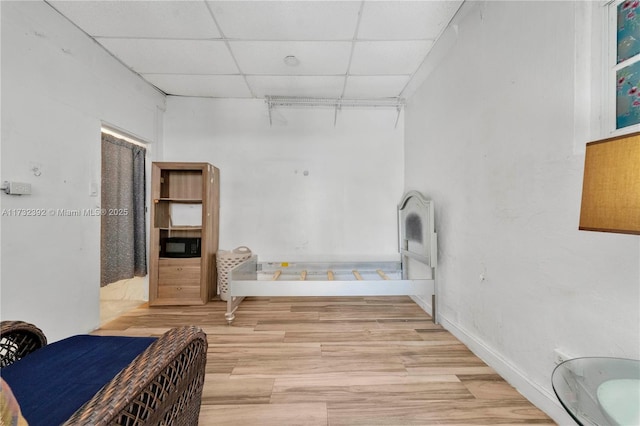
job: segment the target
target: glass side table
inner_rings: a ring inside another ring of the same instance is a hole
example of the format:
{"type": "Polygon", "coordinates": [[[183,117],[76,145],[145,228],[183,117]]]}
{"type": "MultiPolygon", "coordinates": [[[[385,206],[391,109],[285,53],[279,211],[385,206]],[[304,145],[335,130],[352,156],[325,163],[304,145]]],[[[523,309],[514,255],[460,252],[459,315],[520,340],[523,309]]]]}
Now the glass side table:
{"type": "Polygon", "coordinates": [[[640,360],[600,357],[573,358],[560,364],[552,372],[552,383],[555,394],[563,406],[579,425],[596,425],[600,426],[613,425],[636,426],[640,425],[640,360]]]}

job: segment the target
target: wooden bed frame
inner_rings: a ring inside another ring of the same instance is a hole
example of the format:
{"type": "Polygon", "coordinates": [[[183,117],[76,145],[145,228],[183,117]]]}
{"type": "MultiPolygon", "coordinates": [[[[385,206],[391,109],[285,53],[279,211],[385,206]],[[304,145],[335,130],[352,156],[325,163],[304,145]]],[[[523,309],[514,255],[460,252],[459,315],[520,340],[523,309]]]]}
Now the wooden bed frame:
{"type": "Polygon", "coordinates": [[[399,247],[400,261],[388,262],[259,262],[257,256],[253,256],[233,269],[230,274],[228,299],[225,317],[229,326],[234,321],[238,307],[246,296],[378,296],[405,295],[422,298],[431,296],[432,318],[436,323],[436,292],[435,273],[437,258],[437,236],[435,231],[433,202],[427,199],[418,192],[410,190],[402,199],[398,206],[399,247]]]}

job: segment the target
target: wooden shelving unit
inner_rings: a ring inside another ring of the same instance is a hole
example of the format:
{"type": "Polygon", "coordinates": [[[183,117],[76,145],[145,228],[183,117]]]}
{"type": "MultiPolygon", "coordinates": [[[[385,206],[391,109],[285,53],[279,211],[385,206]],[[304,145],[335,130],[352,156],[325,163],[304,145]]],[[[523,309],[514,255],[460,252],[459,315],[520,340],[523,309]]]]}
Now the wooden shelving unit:
{"type": "Polygon", "coordinates": [[[151,213],[149,302],[151,306],[164,305],[192,305],[203,304],[216,296],[216,271],[215,254],[218,249],[219,221],[219,170],[208,163],[154,162],[152,166],[151,213]],[[161,248],[163,239],[175,237],[180,238],[201,238],[200,257],[162,257],[161,248]],[[182,212],[179,219],[177,212],[182,212]]]}

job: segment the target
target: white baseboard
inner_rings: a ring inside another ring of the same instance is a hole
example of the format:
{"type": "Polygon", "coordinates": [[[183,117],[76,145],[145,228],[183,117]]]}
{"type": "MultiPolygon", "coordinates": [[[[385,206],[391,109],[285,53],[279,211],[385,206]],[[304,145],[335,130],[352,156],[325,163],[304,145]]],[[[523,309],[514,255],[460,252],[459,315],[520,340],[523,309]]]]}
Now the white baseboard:
{"type": "Polygon", "coordinates": [[[419,296],[410,296],[413,301],[421,307],[424,311],[430,315],[432,315],[432,307],[431,300],[428,300],[428,301],[423,298],[419,296]]]}
{"type": "MultiPolygon", "coordinates": [[[[450,332],[463,343],[476,355],[492,368],[526,398],[560,425],[575,425],[576,423],[560,404],[554,394],[533,381],[529,380],[523,372],[466,330],[454,324],[437,312],[437,322],[450,332]]],[[[431,301],[427,301],[417,295],[411,297],[426,313],[431,314],[432,310],[431,301]]]]}
{"type": "Polygon", "coordinates": [[[576,423],[560,404],[555,395],[551,392],[531,380],[519,369],[467,331],[453,324],[445,317],[438,314],[439,323],[463,343],[475,354],[492,368],[526,398],[560,425],[575,425],[576,423]]]}

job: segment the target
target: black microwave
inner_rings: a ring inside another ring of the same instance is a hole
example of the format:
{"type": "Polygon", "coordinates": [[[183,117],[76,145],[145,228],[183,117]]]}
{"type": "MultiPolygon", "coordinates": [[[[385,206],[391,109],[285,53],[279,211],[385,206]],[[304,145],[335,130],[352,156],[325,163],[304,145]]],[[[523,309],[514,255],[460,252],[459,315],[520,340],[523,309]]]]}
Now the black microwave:
{"type": "Polygon", "coordinates": [[[170,237],[161,239],[160,257],[177,258],[201,257],[201,238],[197,237],[170,237]]]}

